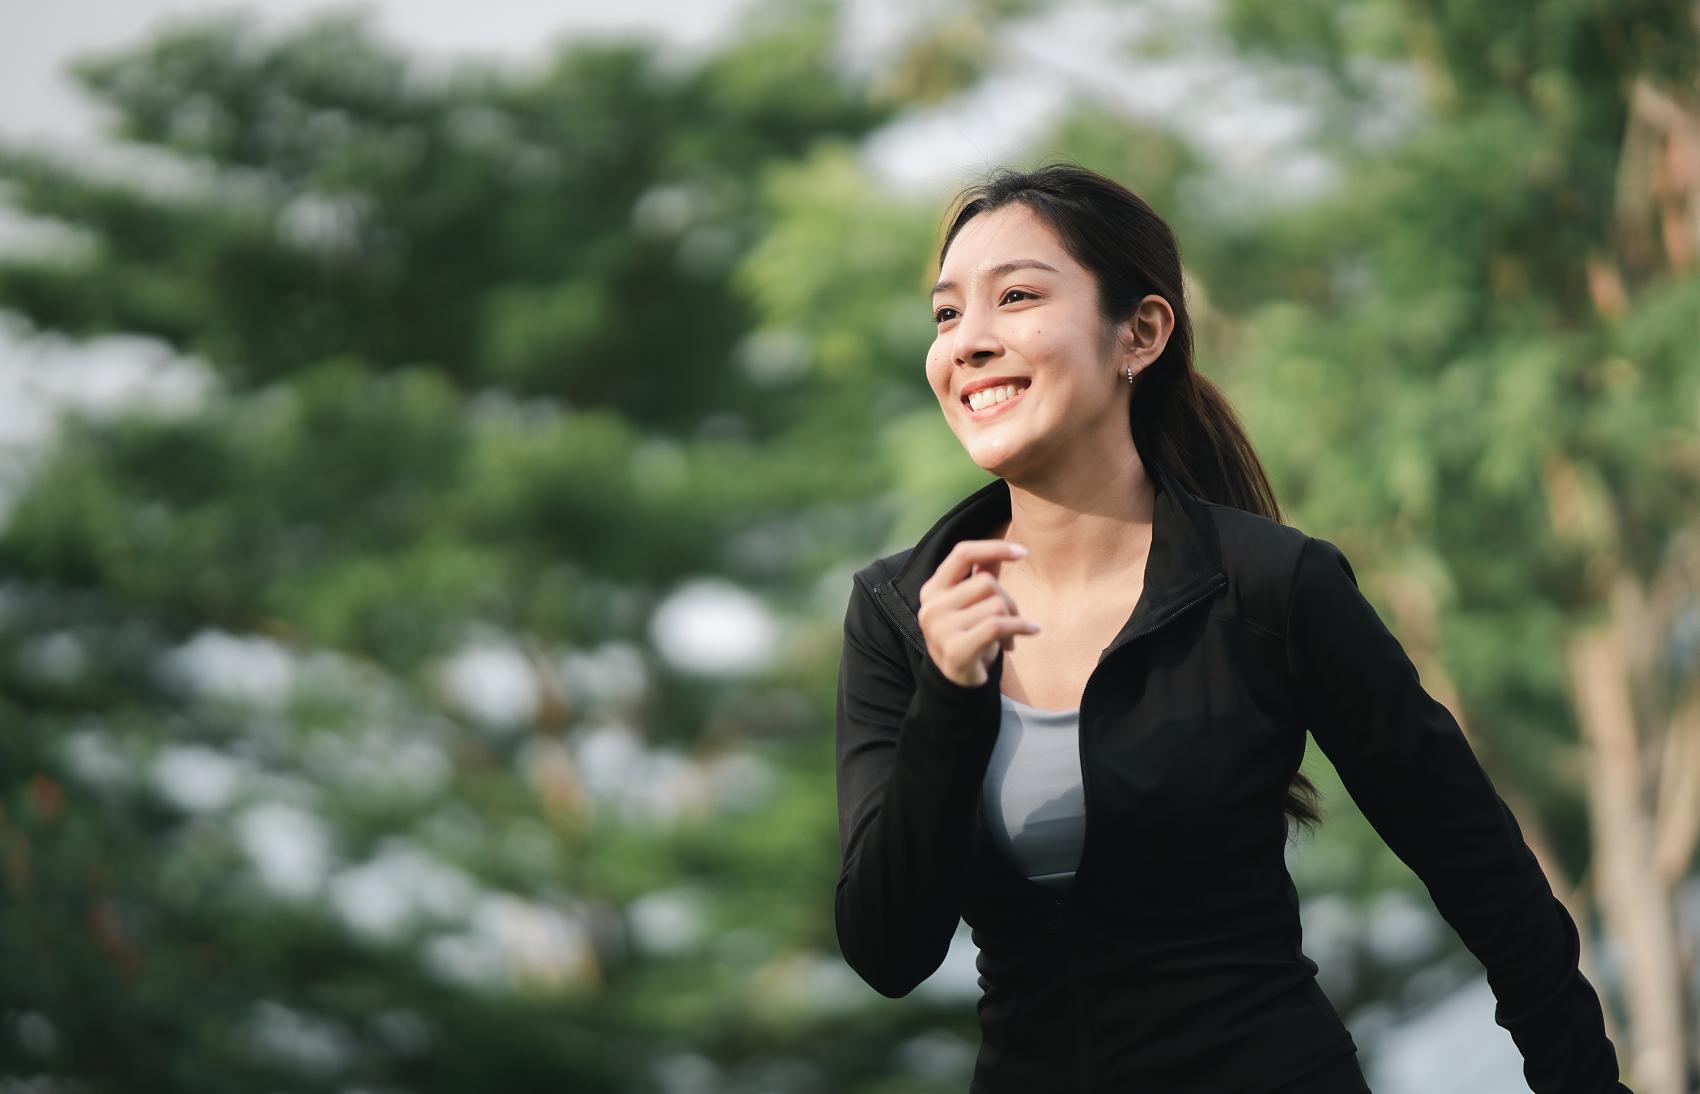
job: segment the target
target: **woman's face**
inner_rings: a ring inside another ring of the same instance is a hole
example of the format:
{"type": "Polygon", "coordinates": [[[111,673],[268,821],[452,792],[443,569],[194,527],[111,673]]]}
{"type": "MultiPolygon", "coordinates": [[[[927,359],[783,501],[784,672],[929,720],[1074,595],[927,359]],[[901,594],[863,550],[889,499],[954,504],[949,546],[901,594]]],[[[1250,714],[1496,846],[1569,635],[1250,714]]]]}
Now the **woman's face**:
{"type": "Polygon", "coordinates": [[[1118,350],[1117,330],[1101,320],[1093,274],[1069,256],[1050,227],[1026,206],[1017,204],[976,215],[961,228],[946,253],[932,301],[937,333],[926,359],[928,380],[954,433],[978,466],[1000,478],[1035,472],[1070,444],[1085,443],[1099,430],[1127,431],[1126,364],[1139,371],[1143,363],[1118,350]],[[964,398],[978,389],[1003,402],[981,406],[964,398]],[[1015,391],[991,392],[989,386],[1014,385],[1015,391]]]}

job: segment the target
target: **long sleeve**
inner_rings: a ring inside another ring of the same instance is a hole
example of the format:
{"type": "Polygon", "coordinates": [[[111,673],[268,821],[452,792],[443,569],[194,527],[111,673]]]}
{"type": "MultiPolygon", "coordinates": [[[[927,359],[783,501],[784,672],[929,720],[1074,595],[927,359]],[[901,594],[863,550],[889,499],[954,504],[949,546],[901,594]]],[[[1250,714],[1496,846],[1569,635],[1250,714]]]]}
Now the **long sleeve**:
{"type": "Polygon", "coordinates": [[[941,965],[957,925],[981,782],[996,740],[1002,652],[991,665],[986,683],[968,688],[951,681],[924,655],[918,675],[909,669],[899,635],[856,581],[845,618],[836,712],[836,767],[841,863],[834,910],[840,950],[850,966],[879,993],[894,998],[906,995],[941,965]]]}
{"type": "Polygon", "coordinates": [[[1421,687],[1417,670],[1358,587],[1352,568],[1340,549],[1325,539],[1307,537],[1296,564],[1287,618],[1287,652],[1300,707],[1314,736],[1370,824],[1424,883],[1440,913],[1483,965],[1497,1001],[1495,1021],[1510,1032],[1524,1059],[1524,1075],[1535,1094],[1595,1094],[1624,1091],[1613,1045],[1606,1036],[1600,999],[1579,970],[1579,937],[1574,922],[1553,892],[1511,812],[1497,793],[1450,712],[1421,687]]]}

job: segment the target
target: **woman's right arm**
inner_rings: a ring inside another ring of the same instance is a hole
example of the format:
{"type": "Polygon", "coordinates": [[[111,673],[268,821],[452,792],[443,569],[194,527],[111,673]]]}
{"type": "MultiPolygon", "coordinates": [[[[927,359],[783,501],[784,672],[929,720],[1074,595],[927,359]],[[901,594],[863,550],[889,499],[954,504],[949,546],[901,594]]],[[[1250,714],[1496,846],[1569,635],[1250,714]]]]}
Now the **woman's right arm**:
{"type": "Polygon", "coordinates": [[[934,972],[943,961],[960,917],[960,899],[972,841],[980,784],[997,738],[1002,648],[988,666],[986,682],[966,687],[945,676],[928,656],[913,673],[899,634],[878,608],[869,589],[855,579],[845,617],[836,711],[836,770],[841,862],[835,905],[836,934],[845,960],[873,988],[889,998],[905,996],[934,972]]]}

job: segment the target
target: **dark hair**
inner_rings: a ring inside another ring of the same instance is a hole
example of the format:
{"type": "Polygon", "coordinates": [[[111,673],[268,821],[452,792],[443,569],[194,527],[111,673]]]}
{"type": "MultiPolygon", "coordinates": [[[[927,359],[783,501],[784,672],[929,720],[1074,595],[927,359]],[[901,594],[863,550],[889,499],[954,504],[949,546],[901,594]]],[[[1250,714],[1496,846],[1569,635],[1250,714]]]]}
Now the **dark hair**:
{"type": "MultiPolygon", "coordinates": [[[[1283,518],[1269,480],[1238,417],[1220,388],[1193,368],[1193,332],[1185,302],[1178,242],[1168,224],[1139,195],[1104,175],[1072,163],[1052,162],[1028,171],[1002,166],[958,193],[939,252],[940,268],[957,233],[973,216],[1010,205],[1024,205],[1049,225],[1069,254],[1094,274],[1100,314],[1107,324],[1120,323],[1148,293],[1162,296],[1173,310],[1175,325],[1160,356],[1134,377],[1128,424],[1141,458],[1157,461],[1197,496],[1279,521],[1283,518]]],[[[1300,771],[1288,787],[1283,811],[1295,824],[1308,828],[1321,821],[1317,787],[1300,771]]]]}

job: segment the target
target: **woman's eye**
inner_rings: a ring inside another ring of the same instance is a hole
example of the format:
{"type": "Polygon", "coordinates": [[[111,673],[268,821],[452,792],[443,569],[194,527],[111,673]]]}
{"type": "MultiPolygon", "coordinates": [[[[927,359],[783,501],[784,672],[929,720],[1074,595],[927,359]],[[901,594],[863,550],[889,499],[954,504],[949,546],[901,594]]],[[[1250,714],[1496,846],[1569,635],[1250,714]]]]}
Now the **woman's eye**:
{"type": "MultiPolygon", "coordinates": [[[[1029,298],[1036,298],[1034,294],[1026,290],[1012,289],[1005,293],[1002,302],[1006,302],[1013,296],[1017,295],[1029,298]]],[[[944,313],[956,310],[947,306],[941,308],[934,312],[933,319],[936,324],[942,324],[947,318],[944,313]]]]}

